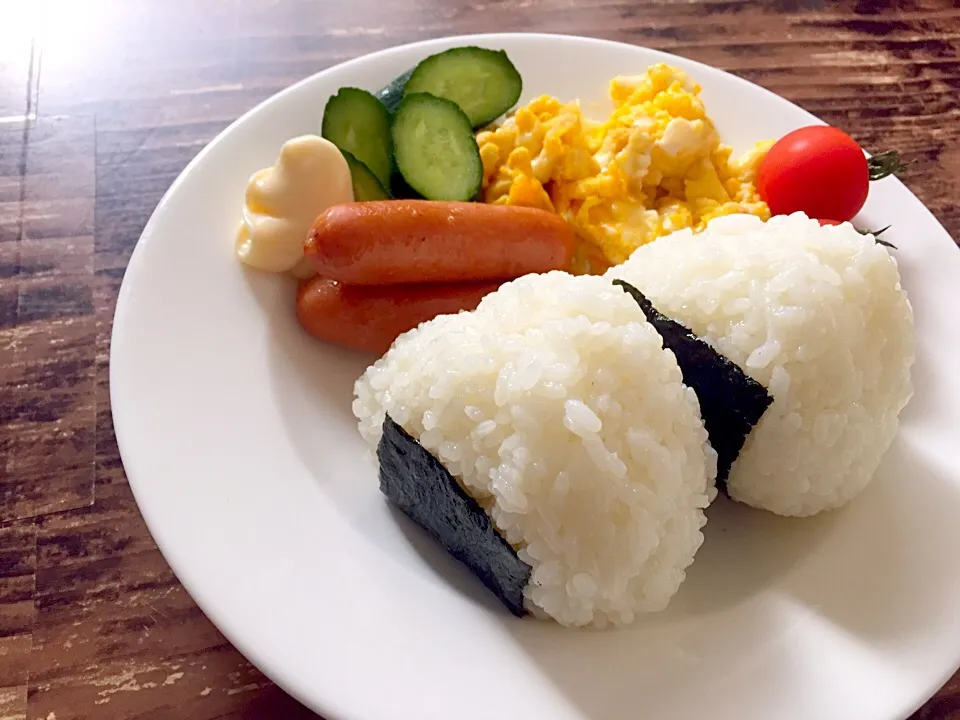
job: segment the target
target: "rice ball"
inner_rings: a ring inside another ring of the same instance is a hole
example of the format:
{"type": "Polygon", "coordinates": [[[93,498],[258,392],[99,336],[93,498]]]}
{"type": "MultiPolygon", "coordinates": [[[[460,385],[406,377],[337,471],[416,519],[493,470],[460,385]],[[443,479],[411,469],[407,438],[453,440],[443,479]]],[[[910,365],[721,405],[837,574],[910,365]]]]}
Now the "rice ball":
{"type": "Polygon", "coordinates": [[[695,393],[683,384],[679,367],[635,302],[607,279],[555,272],[519,278],[484,298],[475,311],[439,317],[399,337],[391,349],[356,382],[354,408],[363,438],[376,449],[386,413],[435,456],[489,515],[495,527],[533,570],[523,596],[528,611],[568,626],[626,625],[641,613],[662,610],[677,591],[703,540],[704,510],[715,496],[716,456],[709,444],[695,393]]]}
{"type": "Polygon", "coordinates": [[[860,235],[850,224],[824,227],[801,213],[762,221],[746,214],[713,220],[703,232],[680,231],[636,250],[624,264],[607,271],[608,278],[621,278],[639,288],[661,312],[682,323],[766,387],[774,400],[746,441],[728,479],[728,491],[733,499],[786,516],[807,516],[844,505],[866,487],[897,432],[899,414],[912,395],[910,372],[916,355],[912,307],[901,285],[896,260],[871,236],[860,235]]]}

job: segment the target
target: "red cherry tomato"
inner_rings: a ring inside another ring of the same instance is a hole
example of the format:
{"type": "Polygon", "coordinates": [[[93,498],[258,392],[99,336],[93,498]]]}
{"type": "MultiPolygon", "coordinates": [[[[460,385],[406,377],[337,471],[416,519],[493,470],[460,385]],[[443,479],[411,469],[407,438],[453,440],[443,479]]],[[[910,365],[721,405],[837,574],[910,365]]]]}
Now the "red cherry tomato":
{"type": "Polygon", "coordinates": [[[841,225],[843,222],[835,220],[829,219],[819,219],[820,226],[832,226],[841,225]]]}
{"type": "Polygon", "coordinates": [[[761,164],[757,175],[757,189],[773,215],[803,212],[811,218],[844,221],[852,219],[863,206],[867,198],[871,176],[867,160],[858,144],[848,135],[837,128],[826,126],[810,126],[788,133],[772,147],[761,164]]]}

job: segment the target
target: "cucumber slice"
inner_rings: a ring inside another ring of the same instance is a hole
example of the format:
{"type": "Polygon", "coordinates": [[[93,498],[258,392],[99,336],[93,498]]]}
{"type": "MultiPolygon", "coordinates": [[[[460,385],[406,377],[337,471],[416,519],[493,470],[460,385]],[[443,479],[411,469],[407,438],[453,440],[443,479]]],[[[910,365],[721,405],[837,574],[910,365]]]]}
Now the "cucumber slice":
{"type": "Polygon", "coordinates": [[[469,119],[460,107],[451,101],[425,93],[405,94],[394,116],[391,128],[397,168],[412,189],[428,200],[469,201],[480,191],[482,180],[482,164],[478,146],[469,119]]]}
{"type": "Polygon", "coordinates": [[[350,153],[372,171],[382,186],[388,186],[392,169],[392,151],[390,129],[390,116],[383,104],[368,91],[347,87],[341,89],[327,102],[323,115],[321,135],[342,150],[350,153]]]}
{"type": "Polygon", "coordinates": [[[425,92],[450,100],[462,108],[474,128],[485,125],[499,117],[516,104],[522,92],[522,78],[505,51],[468,46],[455,48],[430,56],[417,64],[404,89],[404,95],[425,92]]]}
{"type": "Polygon", "coordinates": [[[353,190],[354,200],[360,202],[391,199],[391,194],[383,187],[374,173],[364,164],[348,151],[340,150],[346,160],[350,170],[353,190]]]}
{"type": "Polygon", "coordinates": [[[395,112],[403,96],[405,86],[409,80],[413,73],[413,68],[405,73],[397,77],[386,86],[377,92],[376,96],[383,104],[391,114],[395,112]]]}

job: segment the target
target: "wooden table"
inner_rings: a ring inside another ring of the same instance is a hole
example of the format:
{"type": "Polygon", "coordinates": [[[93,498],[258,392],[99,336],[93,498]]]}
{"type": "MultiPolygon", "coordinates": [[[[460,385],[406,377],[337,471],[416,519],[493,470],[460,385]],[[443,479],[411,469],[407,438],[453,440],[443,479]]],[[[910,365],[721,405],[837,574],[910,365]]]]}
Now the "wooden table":
{"type": "MultiPolygon", "coordinates": [[[[293,81],[353,57],[399,43],[462,32],[529,30],[593,35],[668,50],[726,69],[765,86],[849,131],[869,149],[897,148],[912,162],[906,182],[955,236],[960,235],[960,8],[947,0],[688,0],[62,0],[1,0],[0,27],[0,441],[5,461],[0,467],[0,716],[3,720],[281,718],[315,718],[261,675],[219,634],[182,589],[148,534],[125,480],[112,428],[108,388],[108,364],[111,322],[119,284],[138,235],[162,194],[188,161],[236,116],[293,81]]],[[[914,717],[932,720],[960,719],[960,674],[914,717]]]]}

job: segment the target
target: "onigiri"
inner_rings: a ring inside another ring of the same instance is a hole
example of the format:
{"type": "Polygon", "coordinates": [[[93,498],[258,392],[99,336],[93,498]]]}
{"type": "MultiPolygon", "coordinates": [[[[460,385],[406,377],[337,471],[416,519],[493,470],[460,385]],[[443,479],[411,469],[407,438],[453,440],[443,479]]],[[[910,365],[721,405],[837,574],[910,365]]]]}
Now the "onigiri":
{"type": "MultiPolygon", "coordinates": [[[[717,456],[709,443],[695,392],[684,384],[677,361],[633,299],[605,278],[552,273],[518,278],[485,297],[475,311],[440,316],[403,335],[356,383],[353,407],[364,440],[394,463],[410,454],[405,434],[416,440],[451,475],[451,495],[461,510],[475,505],[523,565],[510,562],[511,581],[521,577],[523,610],[568,626],[621,626],[635,621],[640,614],[664,609],[680,586],[703,541],[704,511],[716,495],[717,456]]],[[[408,514],[438,537],[467,523],[446,508],[442,511],[408,514]]],[[[472,569],[492,588],[511,584],[489,581],[495,567],[482,563],[472,569]]],[[[464,542],[454,539],[445,544],[460,560],[472,556],[464,542]]],[[[397,487],[381,465],[381,488],[397,487]]],[[[414,511],[421,500],[412,497],[400,506],[414,511]]],[[[483,523],[473,523],[483,539],[483,523]]],[[[421,475],[429,457],[414,472],[421,475]]]]}
{"type": "Polygon", "coordinates": [[[801,214],[774,217],[765,223],[749,214],[716,218],[698,235],[685,229],[636,250],[624,264],[610,269],[606,277],[623,279],[639,288],[662,313],[686,326],[765,387],[774,400],[747,438],[729,473],[726,487],[732,499],[786,516],[807,516],[843,506],[868,485],[897,431],[899,414],[911,397],[911,371],[915,354],[913,313],[894,258],[874,237],[857,232],[849,223],[827,228],[801,214]]]}

